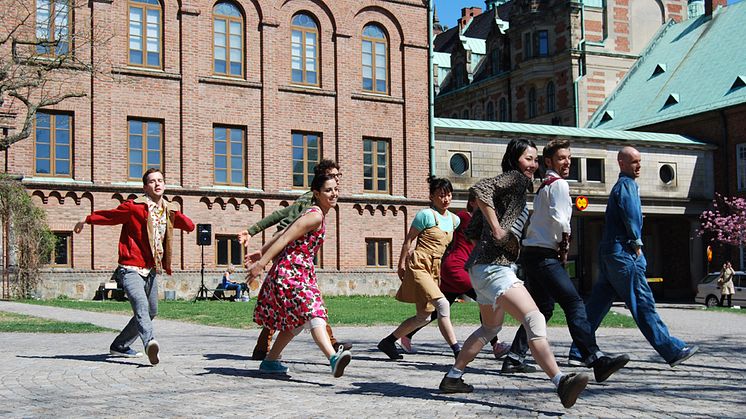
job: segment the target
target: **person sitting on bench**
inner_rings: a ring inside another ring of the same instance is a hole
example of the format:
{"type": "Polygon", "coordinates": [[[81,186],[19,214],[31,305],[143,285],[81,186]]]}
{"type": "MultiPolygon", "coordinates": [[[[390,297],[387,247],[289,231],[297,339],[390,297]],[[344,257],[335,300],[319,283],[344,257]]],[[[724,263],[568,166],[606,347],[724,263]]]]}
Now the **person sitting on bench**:
{"type": "Polygon", "coordinates": [[[233,265],[229,265],[226,271],[223,275],[221,288],[225,290],[235,290],[235,296],[234,300],[236,301],[240,300],[242,295],[242,291],[247,290],[247,287],[245,283],[234,282],[231,278],[231,274],[235,273],[235,269],[233,265]]]}

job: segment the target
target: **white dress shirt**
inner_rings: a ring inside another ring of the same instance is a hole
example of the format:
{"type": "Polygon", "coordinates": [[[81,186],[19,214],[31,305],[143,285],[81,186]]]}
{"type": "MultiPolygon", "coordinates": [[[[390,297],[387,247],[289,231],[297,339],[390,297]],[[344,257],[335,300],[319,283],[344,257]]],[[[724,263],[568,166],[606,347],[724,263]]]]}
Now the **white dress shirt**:
{"type": "Polygon", "coordinates": [[[542,186],[539,190],[534,200],[534,211],[531,217],[526,236],[522,242],[523,246],[539,247],[557,250],[564,233],[570,234],[571,230],[570,222],[572,214],[572,204],[569,192],[569,186],[567,181],[563,179],[553,170],[547,170],[547,178],[559,178],[550,184],[542,186]]]}

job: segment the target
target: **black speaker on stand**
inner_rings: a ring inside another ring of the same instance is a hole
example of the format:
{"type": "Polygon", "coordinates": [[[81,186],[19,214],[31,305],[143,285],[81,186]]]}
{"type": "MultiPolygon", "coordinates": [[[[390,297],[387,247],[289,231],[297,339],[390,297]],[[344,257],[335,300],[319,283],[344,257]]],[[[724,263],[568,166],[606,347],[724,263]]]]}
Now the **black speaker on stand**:
{"type": "Polygon", "coordinates": [[[201,284],[197,294],[194,300],[204,300],[208,299],[209,289],[205,286],[204,279],[205,266],[204,259],[204,250],[205,246],[210,246],[212,241],[212,228],[211,224],[197,224],[196,231],[197,229],[197,243],[201,248],[201,284]]]}

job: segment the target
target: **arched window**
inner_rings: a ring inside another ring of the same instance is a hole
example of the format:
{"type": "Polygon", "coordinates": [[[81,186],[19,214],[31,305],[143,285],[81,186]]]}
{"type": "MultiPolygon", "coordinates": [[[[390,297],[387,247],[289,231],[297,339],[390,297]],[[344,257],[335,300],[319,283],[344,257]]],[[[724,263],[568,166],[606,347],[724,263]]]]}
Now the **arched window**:
{"type": "Polygon", "coordinates": [[[313,18],[307,14],[302,13],[294,16],[291,23],[291,31],[292,81],[294,83],[313,85],[319,85],[318,68],[318,37],[319,33],[318,26],[313,18]]]}
{"type": "Polygon", "coordinates": [[[508,110],[507,101],[504,97],[500,99],[499,104],[499,120],[503,122],[507,122],[509,118],[508,117],[508,110]]]}
{"type": "Polygon", "coordinates": [[[216,4],[213,9],[213,70],[215,74],[241,77],[243,74],[243,59],[244,55],[243,50],[243,17],[240,11],[236,5],[227,1],[223,1],[216,4]]]}
{"type": "Polygon", "coordinates": [[[388,85],[387,81],[388,67],[388,42],[385,33],[381,27],[375,24],[369,24],[364,27],[362,41],[362,58],[363,90],[379,93],[388,93],[388,85]]]}
{"type": "Polygon", "coordinates": [[[486,120],[490,121],[494,121],[496,120],[495,115],[495,110],[494,105],[492,101],[488,101],[486,108],[486,120]]]}
{"type": "Polygon", "coordinates": [[[547,85],[546,89],[547,105],[547,112],[552,113],[550,112],[555,112],[556,108],[556,102],[555,85],[551,80],[547,85]]]}
{"type": "Polygon", "coordinates": [[[531,118],[535,117],[537,114],[537,104],[536,91],[535,87],[532,86],[529,90],[528,95],[528,117],[531,118]]]}
{"type": "Polygon", "coordinates": [[[162,7],[158,0],[129,0],[129,64],[136,66],[162,68],[162,57],[161,53],[162,41],[162,7]]]}
{"type": "Polygon", "coordinates": [[[63,55],[69,53],[69,45],[71,29],[70,9],[68,0],[36,0],[36,39],[39,43],[36,47],[37,53],[48,55],[63,55]]]}

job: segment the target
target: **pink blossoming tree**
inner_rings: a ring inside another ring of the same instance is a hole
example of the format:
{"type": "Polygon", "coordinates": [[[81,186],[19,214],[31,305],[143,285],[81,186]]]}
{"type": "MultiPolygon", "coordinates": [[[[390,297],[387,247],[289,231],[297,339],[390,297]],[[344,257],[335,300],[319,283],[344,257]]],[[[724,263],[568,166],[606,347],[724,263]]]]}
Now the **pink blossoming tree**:
{"type": "Polygon", "coordinates": [[[726,197],[717,193],[713,203],[713,209],[704,211],[699,217],[701,225],[698,230],[698,234],[707,238],[711,242],[725,245],[738,246],[742,246],[746,245],[746,199],[737,197],[726,197]]]}

